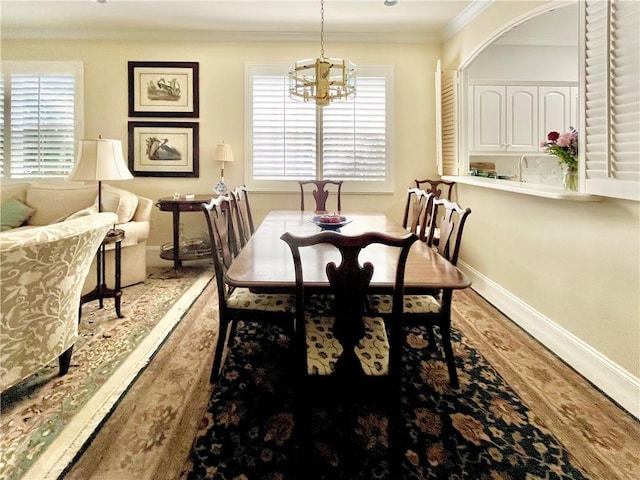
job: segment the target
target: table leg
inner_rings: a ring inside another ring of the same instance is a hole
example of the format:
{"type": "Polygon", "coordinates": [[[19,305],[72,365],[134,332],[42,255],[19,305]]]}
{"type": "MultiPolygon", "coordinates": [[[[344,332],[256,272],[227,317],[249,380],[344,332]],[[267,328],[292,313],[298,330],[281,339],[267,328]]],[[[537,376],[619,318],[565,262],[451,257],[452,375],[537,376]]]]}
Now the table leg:
{"type": "Polygon", "coordinates": [[[180,215],[179,205],[174,205],[173,210],[173,249],[174,269],[177,270],[181,267],[181,263],[179,255],[179,241],[180,227],[179,229],[180,221],[179,217],[180,215]]]}

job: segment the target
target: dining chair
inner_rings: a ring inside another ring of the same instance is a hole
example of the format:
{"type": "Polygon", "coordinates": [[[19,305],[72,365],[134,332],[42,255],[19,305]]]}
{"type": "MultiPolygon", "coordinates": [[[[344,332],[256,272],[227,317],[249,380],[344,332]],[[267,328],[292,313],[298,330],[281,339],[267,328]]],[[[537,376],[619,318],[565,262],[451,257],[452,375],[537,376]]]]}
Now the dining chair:
{"type": "MultiPolygon", "coordinates": [[[[398,238],[378,231],[349,236],[331,231],[324,231],[313,235],[301,237],[286,231],[280,238],[290,247],[294,263],[296,304],[294,350],[295,354],[294,409],[296,431],[305,452],[312,446],[311,431],[311,401],[323,397],[344,405],[346,415],[343,424],[353,427],[357,421],[353,407],[356,400],[384,400],[389,410],[390,454],[397,458],[393,448],[398,446],[400,374],[402,327],[401,321],[405,266],[410,247],[418,238],[412,233],[398,238]],[[372,243],[384,245],[397,255],[391,313],[387,317],[365,315],[365,301],[374,269],[372,262],[359,263],[359,253],[372,243]],[[315,265],[304,264],[302,249],[320,247],[339,250],[341,262],[338,266],[333,260],[319,266],[326,272],[332,304],[324,308],[309,304],[304,275],[305,268],[319,268],[315,265]]],[[[350,451],[347,441],[346,452],[350,451]]]]}
{"type": "MultiPolygon", "coordinates": [[[[435,326],[439,327],[444,352],[448,370],[451,388],[457,389],[459,384],[451,341],[451,312],[452,290],[448,289],[439,290],[425,289],[421,292],[419,288],[407,291],[404,297],[404,305],[402,319],[404,325],[426,325],[430,348],[436,350],[435,336],[431,327],[435,326]]],[[[433,200],[432,218],[440,217],[440,241],[436,248],[438,253],[445,258],[455,266],[457,262],[465,223],[471,212],[469,208],[462,208],[456,203],[443,198],[433,200]]],[[[368,307],[372,314],[389,315],[393,312],[394,296],[387,294],[373,294],[368,296],[368,307]]],[[[435,222],[432,222],[427,237],[427,243],[434,237],[435,222]]]]}
{"type": "Polygon", "coordinates": [[[210,379],[211,384],[216,382],[222,368],[222,360],[226,344],[227,348],[231,347],[234,339],[238,321],[265,321],[278,323],[284,326],[288,334],[292,336],[295,305],[295,295],[274,293],[253,292],[246,288],[236,288],[229,285],[225,282],[225,275],[227,270],[231,265],[236,255],[232,246],[234,239],[232,220],[231,199],[227,196],[220,196],[207,203],[203,203],[201,207],[204,213],[211,244],[211,250],[217,284],[219,321],[219,327],[217,343],[210,379]]]}
{"type": "Polygon", "coordinates": [[[437,179],[425,179],[421,180],[415,179],[416,188],[423,189],[430,193],[432,193],[438,198],[445,198],[451,201],[452,197],[453,188],[457,183],[453,181],[448,181],[437,179]],[[447,191],[446,192],[446,196],[442,197],[443,190],[447,191]],[[426,184],[427,188],[422,187],[426,184]]]}
{"type": "Polygon", "coordinates": [[[244,247],[255,231],[254,225],[249,202],[248,191],[245,185],[237,187],[230,192],[231,207],[233,212],[232,220],[234,225],[234,235],[236,235],[236,239],[239,243],[240,248],[244,247]]]}
{"type": "MultiPolygon", "coordinates": [[[[428,186],[423,190],[434,195],[434,198],[445,198],[452,201],[452,191],[456,183],[457,182],[431,179],[425,179],[421,180],[415,179],[414,181],[418,189],[424,184],[428,186]],[[446,190],[446,197],[443,197],[443,190],[446,190]]],[[[434,228],[434,234],[431,240],[428,241],[429,246],[438,245],[440,235],[439,226],[439,219],[432,219],[436,221],[434,228]]]]}
{"type": "Polygon", "coordinates": [[[404,213],[402,225],[408,231],[417,235],[421,241],[426,241],[429,223],[431,216],[432,203],[435,196],[433,193],[417,188],[409,188],[407,192],[407,198],[404,213]]]}
{"type": "Polygon", "coordinates": [[[309,180],[307,181],[299,181],[300,188],[301,202],[300,207],[301,211],[305,211],[305,190],[309,184],[315,187],[315,188],[312,192],[315,202],[315,213],[320,214],[329,212],[326,207],[326,202],[330,192],[326,189],[327,185],[334,185],[337,206],[337,210],[331,210],[332,212],[339,213],[341,212],[341,190],[343,181],[329,180],[309,180]]]}

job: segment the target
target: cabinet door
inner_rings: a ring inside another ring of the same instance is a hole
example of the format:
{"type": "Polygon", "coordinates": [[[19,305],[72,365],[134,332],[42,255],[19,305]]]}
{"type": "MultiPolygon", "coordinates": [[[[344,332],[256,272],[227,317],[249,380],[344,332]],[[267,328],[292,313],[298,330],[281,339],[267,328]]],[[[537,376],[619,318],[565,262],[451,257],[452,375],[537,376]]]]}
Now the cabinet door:
{"type": "Polygon", "coordinates": [[[506,88],[503,86],[474,86],[473,105],[473,151],[504,151],[506,142],[505,135],[505,96],[506,88]]]}
{"type": "Polygon", "coordinates": [[[537,87],[533,86],[506,86],[506,151],[527,152],[538,151],[540,141],[538,138],[538,120],[537,87]]]}
{"type": "MultiPolygon", "coordinates": [[[[545,140],[549,131],[556,131],[560,133],[569,131],[569,127],[573,126],[571,112],[571,87],[560,87],[547,86],[543,87],[539,87],[538,100],[540,119],[540,137],[539,142],[545,140]]],[[[544,150],[541,146],[539,150],[544,150]]]]}

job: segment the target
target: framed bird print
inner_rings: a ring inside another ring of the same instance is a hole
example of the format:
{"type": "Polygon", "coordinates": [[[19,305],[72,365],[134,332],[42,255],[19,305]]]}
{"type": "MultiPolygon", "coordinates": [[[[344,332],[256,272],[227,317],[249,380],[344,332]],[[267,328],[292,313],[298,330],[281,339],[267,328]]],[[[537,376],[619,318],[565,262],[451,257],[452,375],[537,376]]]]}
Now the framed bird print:
{"type": "Polygon", "coordinates": [[[194,122],[128,122],[128,158],[129,168],[134,176],[167,177],[199,177],[199,124],[194,122]]]}

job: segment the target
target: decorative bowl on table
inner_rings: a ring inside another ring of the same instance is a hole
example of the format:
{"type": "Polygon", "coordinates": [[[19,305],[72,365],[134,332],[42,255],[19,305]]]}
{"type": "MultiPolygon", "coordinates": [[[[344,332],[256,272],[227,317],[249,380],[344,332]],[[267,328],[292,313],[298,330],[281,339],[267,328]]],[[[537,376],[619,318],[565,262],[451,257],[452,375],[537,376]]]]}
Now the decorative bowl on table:
{"type": "Polygon", "coordinates": [[[312,217],[310,221],[318,226],[323,230],[338,230],[342,227],[354,221],[343,215],[335,214],[325,214],[323,215],[316,215],[312,217]]]}

